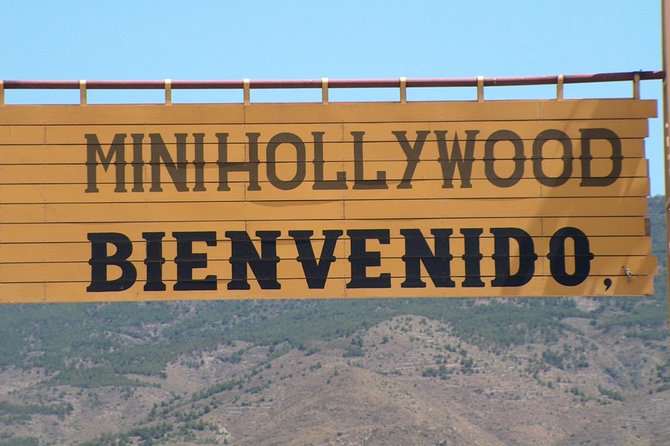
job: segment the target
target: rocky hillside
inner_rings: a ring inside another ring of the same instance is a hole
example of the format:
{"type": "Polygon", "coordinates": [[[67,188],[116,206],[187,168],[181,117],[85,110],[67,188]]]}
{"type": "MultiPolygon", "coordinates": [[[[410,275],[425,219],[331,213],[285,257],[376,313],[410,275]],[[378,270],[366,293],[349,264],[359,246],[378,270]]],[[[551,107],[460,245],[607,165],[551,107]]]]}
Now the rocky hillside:
{"type": "Polygon", "coordinates": [[[480,299],[423,299],[221,302],[3,306],[0,317],[0,445],[190,445],[194,444],[311,445],[538,445],[664,445],[670,437],[670,370],[662,197],[650,201],[655,250],[662,265],[653,298],[480,299]]]}

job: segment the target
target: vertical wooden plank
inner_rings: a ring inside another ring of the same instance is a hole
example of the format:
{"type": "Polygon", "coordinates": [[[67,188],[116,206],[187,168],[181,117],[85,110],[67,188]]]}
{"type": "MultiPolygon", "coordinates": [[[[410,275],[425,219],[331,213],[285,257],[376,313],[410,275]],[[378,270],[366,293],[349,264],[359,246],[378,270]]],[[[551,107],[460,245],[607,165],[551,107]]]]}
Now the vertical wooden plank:
{"type": "MultiPolygon", "coordinates": [[[[664,153],[665,187],[666,245],[666,271],[670,266],[670,103],[670,81],[668,78],[668,71],[670,68],[670,0],[661,0],[662,22],[662,56],[663,70],[665,73],[663,80],[663,109],[664,131],[664,153]]],[[[668,272],[666,286],[668,297],[668,317],[670,321],[670,274],[668,272]]]]}

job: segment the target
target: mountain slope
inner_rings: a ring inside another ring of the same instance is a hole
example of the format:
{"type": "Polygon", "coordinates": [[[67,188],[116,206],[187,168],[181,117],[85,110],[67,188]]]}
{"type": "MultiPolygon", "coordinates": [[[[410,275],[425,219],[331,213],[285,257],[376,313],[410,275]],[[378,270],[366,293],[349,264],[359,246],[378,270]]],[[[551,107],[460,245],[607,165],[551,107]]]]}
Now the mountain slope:
{"type": "Polygon", "coordinates": [[[0,445],[73,444],[184,444],[302,444],[343,445],[352,444],[483,445],[506,444],[663,444],[670,435],[670,364],[668,340],[663,197],[650,199],[653,242],[660,266],[655,295],[647,298],[443,299],[217,302],[3,306],[0,322],[0,445]]]}

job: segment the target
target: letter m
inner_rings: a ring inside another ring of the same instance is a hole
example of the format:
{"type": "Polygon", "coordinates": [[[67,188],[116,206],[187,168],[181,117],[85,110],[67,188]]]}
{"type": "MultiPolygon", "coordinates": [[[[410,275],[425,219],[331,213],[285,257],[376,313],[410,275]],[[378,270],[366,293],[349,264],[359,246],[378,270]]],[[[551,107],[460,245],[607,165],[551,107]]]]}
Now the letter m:
{"type": "Polygon", "coordinates": [[[125,181],[125,142],[126,134],[116,134],[106,155],[103,150],[96,134],[84,134],[87,141],[87,187],[85,192],[99,192],[97,185],[97,168],[99,161],[105,171],[108,171],[113,160],[115,171],[116,184],[114,192],[126,192],[125,181]]]}

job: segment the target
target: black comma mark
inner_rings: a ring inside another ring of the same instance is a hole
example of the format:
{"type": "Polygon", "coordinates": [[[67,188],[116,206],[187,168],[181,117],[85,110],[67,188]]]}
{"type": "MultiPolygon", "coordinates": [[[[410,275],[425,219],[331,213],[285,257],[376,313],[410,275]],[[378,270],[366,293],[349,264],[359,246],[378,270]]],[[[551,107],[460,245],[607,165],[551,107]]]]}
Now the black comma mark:
{"type": "Polygon", "coordinates": [[[604,278],[604,285],[606,286],[605,291],[606,291],[610,288],[612,284],[612,280],[610,278],[606,278],[605,280],[604,278]]]}

